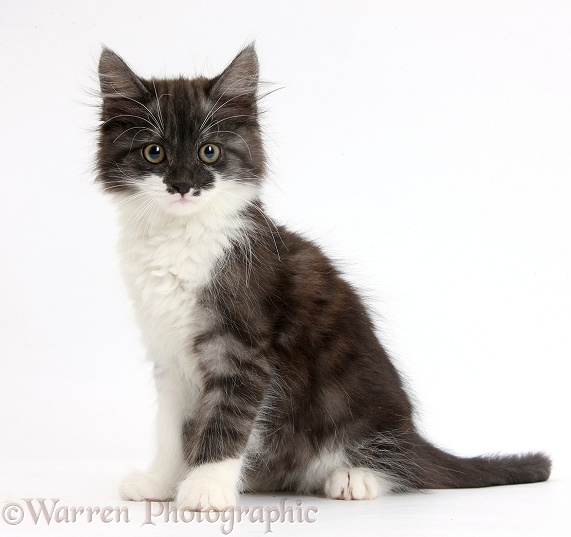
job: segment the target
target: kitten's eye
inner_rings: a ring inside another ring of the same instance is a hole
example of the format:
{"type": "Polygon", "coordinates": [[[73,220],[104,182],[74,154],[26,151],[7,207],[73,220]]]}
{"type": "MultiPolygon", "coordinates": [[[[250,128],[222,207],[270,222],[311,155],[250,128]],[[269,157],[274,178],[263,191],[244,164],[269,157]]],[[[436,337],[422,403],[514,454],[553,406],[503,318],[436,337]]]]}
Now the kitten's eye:
{"type": "Polygon", "coordinates": [[[166,154],[164,148],[157,144],[151,144],[144,147],[143,151],[143,155],[145,159],[149,162],[153,164],[158,164],[162,162],[165,158],[166,154]]]}
{"type": "Polygon", "coordinates": [[[218,145],[212,144],[204,144],[199,150],[199,157],[201,161],[207,164],[211,164],[217,161],[220,157],[221,151],[218,145]]]}

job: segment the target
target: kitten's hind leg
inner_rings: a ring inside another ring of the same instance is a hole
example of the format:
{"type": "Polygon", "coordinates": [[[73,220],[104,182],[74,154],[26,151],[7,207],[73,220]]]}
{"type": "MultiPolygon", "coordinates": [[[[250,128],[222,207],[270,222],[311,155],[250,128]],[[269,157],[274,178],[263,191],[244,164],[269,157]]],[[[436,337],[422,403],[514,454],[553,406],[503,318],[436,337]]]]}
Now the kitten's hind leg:
{"type": "Polygon", "coordinates": [[[332,472],[326,480],[324,490],[326,496],[333,499],[350,500],[356,500],[373,499],[381,494],[388,493],[391,488],[388,480],[365,468],[341,468],[332,472]]]}

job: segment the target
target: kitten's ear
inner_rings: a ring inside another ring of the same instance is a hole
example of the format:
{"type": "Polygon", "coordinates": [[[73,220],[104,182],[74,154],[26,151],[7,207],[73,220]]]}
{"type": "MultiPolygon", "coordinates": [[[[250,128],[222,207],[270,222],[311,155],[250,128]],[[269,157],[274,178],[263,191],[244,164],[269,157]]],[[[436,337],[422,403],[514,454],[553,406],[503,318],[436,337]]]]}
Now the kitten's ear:
{"type": "Polygon", "coordinates": [[[102,51],[99,63],[99,76],[101,91],[104,98],[111,98],[124,97],[130,99],[134,99],[139,98],[147,94],[147,89],[142,81],[114,51],[104,47],[102,51]]]}
{"type": "Polygon", "coordinates": [[[220,96],[223,95],[230,98],[243,96],[253,98],[255,98],[257,92],[259,79],[259,64],[256,52],[253,43],[240,52],[222,74],[217,77],[213,80],[213,85],[211,90],[212,94],[220,96]]]}

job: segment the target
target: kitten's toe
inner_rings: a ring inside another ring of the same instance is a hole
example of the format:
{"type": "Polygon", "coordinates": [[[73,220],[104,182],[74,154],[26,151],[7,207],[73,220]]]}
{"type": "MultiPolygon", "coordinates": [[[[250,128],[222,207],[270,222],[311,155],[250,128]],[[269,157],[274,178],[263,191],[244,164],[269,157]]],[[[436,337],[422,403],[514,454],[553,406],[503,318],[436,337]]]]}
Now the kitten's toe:
{"type": "Polygon", "coordinates": [[[356,500],[371,499],[378,497],[379,489],[376,477],[371,473],[366,470],[358,468],[354,468],[349,471],[349,491],[352,499],[356,500]]]}
{"type": "Polygon", "coordinates": [[[237,499],[238,495],[235,480],[226,478],[222,475],[218,475],[207,465],[203,465],[191,470],[187,477],[180,485],[177,496],[177,505],[179,509],[189,509],[197,511],[204,511],[212,509],[220,511],[237,505],[237,499]]]}
{"type": "Polygon", "coordinates": [[[379,492],[379,484],[375,475],[365,469],[357,468],[340,469],[333,472],[326,481],[324,491],[329,498],[345,500],[355,500],[372,499],[378,496],[379,492]]]}
{"type": "Polygon", "coordinates": [[[220,511],[230,507],[235,507],[237,503],[237,494],[232,488],[226,487],[223,482],[217,481],[212,482],[199,479],[187,478],[180,486],[177,496],[177,505],[179,509],[189,509],[197,511],[204,511],[212,509],[220,511]]]}
{"type": "Polygon", "coordinates": [[[348,495],[349,482],[349,469],[344,470],[342,469],[334,471],[326,480],[324,491],[326,496],[333,499],[349,499],[345,497],[348,495]]]}
{"type": "Polygon", "coordinates": [[[120,486],[120,495],[124,500],[141,501],[148,500],[165,501],[174,498],[175,485],[169,480],[155,474],[137,471],[125,477],[120,486]]]}

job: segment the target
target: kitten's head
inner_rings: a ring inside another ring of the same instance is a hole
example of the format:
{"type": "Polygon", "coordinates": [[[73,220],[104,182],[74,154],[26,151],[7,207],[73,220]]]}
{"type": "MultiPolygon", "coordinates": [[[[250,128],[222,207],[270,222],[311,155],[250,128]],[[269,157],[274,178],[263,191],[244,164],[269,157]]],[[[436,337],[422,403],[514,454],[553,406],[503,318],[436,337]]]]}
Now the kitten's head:
{"type": "Polygon", "coordinates": [[[186,216],[212,206],[222,209],[224,205],[235,206],[252,201],[257,195],[265,165],[257,108],[258,60],[253,46],[249,46],[238,55],[222,74],[212,79],[201,77],[193,79],[144,79],[136,75],[119,56],[109,49],[103,49],[98,67],[103,100],[97,159],[98,179],[111,194],[158,206],[168,214],[186,216]]]}

